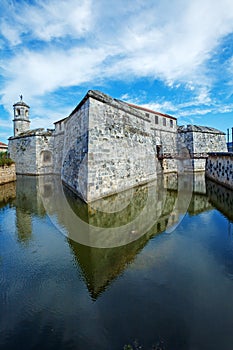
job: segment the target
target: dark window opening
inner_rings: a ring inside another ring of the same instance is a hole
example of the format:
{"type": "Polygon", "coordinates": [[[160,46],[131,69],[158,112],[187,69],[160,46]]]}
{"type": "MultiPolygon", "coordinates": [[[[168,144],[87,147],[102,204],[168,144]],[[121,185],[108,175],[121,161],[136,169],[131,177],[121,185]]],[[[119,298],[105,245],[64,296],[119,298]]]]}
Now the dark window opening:
{"type": "Polygon", "coordinates": [[[156,149],[157,157],[159,160],[161,158],[163,154],[162,153],[162,145],[156,145],[156,149]]]}
{"type": "Polygon", "coordinates": [[[170,119],[170,127],[173,128],[173,121],[174,120],[170,119]]]}
{"type": "Polygon", "coordinates": [[[47,163],[45,164],[51,163],[52,159],[52,155],[50,151],[43,151],[42,154],[42,159],[43,163],[47,163]]]}
{"type": "Polygon", "coordinates": [[[155,124],[158,124],[158,117],[159,116],[155,115],[155,124]]]}
{"type": "Polygon", "coordinates": [[[166,118],[163,118],[163,126],[166,126],[166,118]]]}
{"type": "Polygon", "coordinates": [[[149,113],[145,113],[145,115],[148,119],[149,117],[149,113]]]}

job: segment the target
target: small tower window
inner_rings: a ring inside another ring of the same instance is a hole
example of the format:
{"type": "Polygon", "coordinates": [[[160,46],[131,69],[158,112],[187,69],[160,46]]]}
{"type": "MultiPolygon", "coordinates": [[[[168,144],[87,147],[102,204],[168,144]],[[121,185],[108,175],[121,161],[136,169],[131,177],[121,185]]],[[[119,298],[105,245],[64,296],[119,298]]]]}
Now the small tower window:
{"type": "Polygon", "coordinates": [[[16,110],[16,115],[20,115],[20,109],[18,107],[16,110]]]}

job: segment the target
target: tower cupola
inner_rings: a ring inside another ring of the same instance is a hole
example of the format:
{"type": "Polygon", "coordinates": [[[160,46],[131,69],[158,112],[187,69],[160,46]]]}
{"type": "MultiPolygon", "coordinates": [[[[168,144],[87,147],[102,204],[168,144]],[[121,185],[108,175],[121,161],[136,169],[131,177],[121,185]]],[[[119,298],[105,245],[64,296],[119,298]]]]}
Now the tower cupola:
{"type": "Polygon", "coordinates": [[[24,96],[20,95],[20,101],[16,103],[13,105],[14,111],[14,120],[13,118],[14,126],[14,136],[18,136],[19,134],[24,132],[28,130],[30,130],[29,111],[30,107],[24,102],[23,101],[23,97],[24,96]]]}

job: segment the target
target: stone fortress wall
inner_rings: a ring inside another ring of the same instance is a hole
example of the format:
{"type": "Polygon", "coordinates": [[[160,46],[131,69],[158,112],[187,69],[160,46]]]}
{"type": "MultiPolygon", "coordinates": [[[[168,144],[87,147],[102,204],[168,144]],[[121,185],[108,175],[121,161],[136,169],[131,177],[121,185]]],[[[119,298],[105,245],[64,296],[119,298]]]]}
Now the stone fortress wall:
{"type": "Polygon", "coordinates": [[[224,133],[216,129],[204,126],[189,125],[185,126],[178,126],[178,140],[187,146],[190,156],[192,159],[192,166],[195,171],[202,171],[205,169],[206,161],[210,152],[227,152],[227,147],[224,133]]]}
{"type": "MultiPolygon", "coordinates": [[[[17,133],[9,139],[9,152],[11,157],[16,163],[16,174],[30,174],[34,175],[51,174],[59,174],[65,184],[87,202],[101,198],[153,180],[161,173],[204,170],[207,153],[211,151],[225,151],[226,147],[225,134],[213,128],[209,128],[189,126],[185,128],[177,127],[177,119],[168,115],[156,112],[115,99],[100,92],[90,90],[83,99],[68,117],[55,123],[55,131],[39,129],[25,131],[24,127],[28,121],[25,110],[22,130],[18,129],[20,125],[15,114],[14,124],[17,120],[17,133]]],[[[30,107],[22,102],[25,109],[30,107]]],[[[20,102],[14,105],[18,107],[20,102]]]]}
{"type": "Polygon", "coordinates": [[[54,171],[54,163],[53,159],[54,153],[54,138],[51,131],[45,132],[44,129],[35,129],[37,130],[28,131],[22,134],[24,136],[17,136],[12,140],[10,139],[8,150],[10,157],[15,161],[16,165],[16,174],[33,175],[52,174],[54,171]]]}
{"type": "Polygon", "coordinates": [[[156,145],[160,145],[167,152],[172,153],[176,147],[176,121],[172,119],[173,123],[166,126],[160,125],[156,131],[157,135],[155,137],[155,115],[152,113],[141,111],[119,101],[117,101],[105,95],[93,92],[89,92],[88,99],[80,106],[75,110],[65,122],[65,143],[64,148],[65,152],[63,160],[62,175],[62,179],[67,185],[73,189],[86,201],[94,200],[135,186],[152,180],[156,178],[158,172],[161,172],[161,166],[156,155],[156,145]],[[167,127],[169,132],[165,131],[167,127]]]}

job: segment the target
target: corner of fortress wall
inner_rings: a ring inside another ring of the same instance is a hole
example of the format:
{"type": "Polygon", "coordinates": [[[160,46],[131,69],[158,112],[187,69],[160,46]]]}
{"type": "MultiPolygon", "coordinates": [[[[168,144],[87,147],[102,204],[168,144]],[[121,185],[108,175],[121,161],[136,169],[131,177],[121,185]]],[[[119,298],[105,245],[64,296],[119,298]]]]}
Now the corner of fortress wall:
{"type": "Polygon", "coordinates": [[[62,178],[63,182],[87,202],[95,200],[150,181],[157,177],[157,173],[162,172],[161,165],[157,157],[157,145],[163,145],[164,151],[170,154],[176,152],[176,125],[172,128],[167,130],[162,124],[158,127],[155,123],[154,115],[147,116],[143,113],[125,104],[104,95],[103,99],[90,95],[85,101],[80,108],[76,109],[65,122],[64,147],[63,155],[62,178]]]}
{"type": "Polygon", "coordinates": [[[151,136],[151,121],[144,118],[140,118],[140,114],[136,115],[129,110],[125,110],[120,106],[103,103],[93,98],[90,98],[88,147],[88,178],[87,201],[91,201],[108,195],[113,194],[152,180],[156,178],[159,165],[156,156],[156,147],[151,136]]]}
{"type": "Polygon", "coordinates": [[[75,112],[69,117],[65,123],[64,139],[64,143],[62,161],[61,176],[62,180],[65,184],[79,195],[83,200],[87,201],[88,172],[88,133],[89,125],[88,127],[89,119],[89,100],[86,100],[84,104],[75,112]]]}

